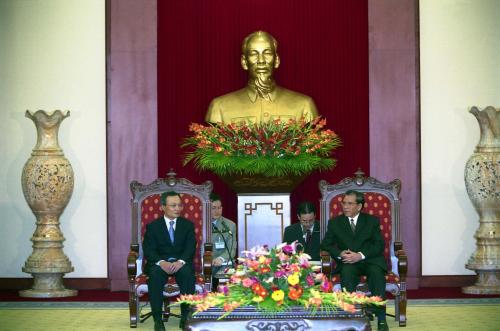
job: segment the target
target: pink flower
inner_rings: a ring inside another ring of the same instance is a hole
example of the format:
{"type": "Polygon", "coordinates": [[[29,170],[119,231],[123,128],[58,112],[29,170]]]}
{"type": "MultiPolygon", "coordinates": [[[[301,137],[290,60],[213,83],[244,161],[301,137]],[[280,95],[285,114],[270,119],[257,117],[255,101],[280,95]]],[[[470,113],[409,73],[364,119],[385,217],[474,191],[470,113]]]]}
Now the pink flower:
{"type": "Polygon", "coordinates": [[[316,273],[315,280],[316,282],[320,282],[323,281],[323,280],[326,276],[322,273],[318,273],[317,275],[316,273]]]}
{"type": "Polygon", "coordinates": [[[323,292],[331,292],[333,288],[333,284],[329,281],[326,278],[321,284],[321,286],[320,287],[323,292]]]}
{"type": "Polygon", "coordinates": [[[295,251],[294,247],[291,245],[285,245],[283,248],[283,252],[286,254],[293,254],[295,251]]]}
{"type": "Polygon", "coordinates": [[[306,281],[309,286],[313,286],[315,282],[312,276],[310,275],[309,274],[306,278],[306,281]]]}
{"type": "Polygon", "coordinates": [[[251,286],[255,283],[254,282],[253,280],[249,278],[245,278],[244,280],[243,278],[242,285],[247,288],[253,287],[251,286]]]}

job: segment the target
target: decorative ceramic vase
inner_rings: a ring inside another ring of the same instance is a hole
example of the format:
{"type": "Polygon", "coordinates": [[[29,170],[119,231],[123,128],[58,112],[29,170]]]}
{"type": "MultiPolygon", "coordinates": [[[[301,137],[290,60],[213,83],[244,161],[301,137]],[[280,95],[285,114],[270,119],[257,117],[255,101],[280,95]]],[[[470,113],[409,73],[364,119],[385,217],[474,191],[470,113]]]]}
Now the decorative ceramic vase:
{"type": "Polygon", "coordinates": [[[58,139],[58,132],[60,124],[69,115],[69,111],[63,112],[57,110],[49,114],[41,109],[33,113],[27,110],[25,116],[33,120],[37,130],[37,143],[23,169],[22,176],[22,187],[25,199],[36,217],[36,228],[31,240],[33,244],[33,251],[22,268],[23,272],[32,274],[34,281],[32,289],[20,291],[20,296],[45,298],[73,296],[77,294],[76,290],[65,289],[62,279],[64,274],[74,270],[69,259],[63,252],[63,241],[65,240],[59,227],[59,218],[69,201],[72,194],[74,181],[72,167],[59,146],[58,139]]]}
{"type": "Polygon", "coordinates": [[[472,255],[466,265],[467,269],[473,270],[477,273],[478,278],[475,284],[462,289],[463,293],[476,294],[500,294],[500,187],[500,110],[490,106],[482,110],[472,106],[470,111],[478,120],[481,132],[480,139],[474,152],[466,164],[465,171],[465,182],[468,195],[480,217],[479,226],[474,236],[476,240],[476,250],[472,255]]]}

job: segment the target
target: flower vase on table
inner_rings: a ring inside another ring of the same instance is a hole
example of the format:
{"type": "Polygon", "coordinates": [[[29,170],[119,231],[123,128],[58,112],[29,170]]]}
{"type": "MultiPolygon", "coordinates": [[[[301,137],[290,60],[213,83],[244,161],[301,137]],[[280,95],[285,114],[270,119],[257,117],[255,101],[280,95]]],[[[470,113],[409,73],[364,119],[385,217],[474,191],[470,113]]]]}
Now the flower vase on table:
{"type": "Polygon", "coordinates": [[[192,162],[197,169],[210,171],[216,174],[233,190],[238,194],[238,247],[243,251],[260,243],[259,233],[265,232],[268,238],[275,238],[268,243],[273,246],[280,243],[285,227],[291,223],[291,208],[290,195],[294,188],[299,184],[312,172],[330,170],[335,166],[336,161],[331,155],[333,150],[341,145],[340,138],[331,130],[326,128],[326,120],[319,117],[309,122],[303,119],[282,121],[278,119],[263,124],[225,124],[221,123],[204,125],[194,123],[190,125],[191,136],[185,139],[183,146],[189,150],[183,164],[192,162]]]}
{"type": "Polygon", "coordinates": [[[230,281],[227,286],[222,286],[219,292],[214,292],[197,295],[182,295],[178,300],[177,304],[186,303],[193,305],[194,312],[192,322],[205,319],[230,320],[246,315],[251,320],[272,319],[270,320],[291,319],[294,315],[294,323],[301,323],[302,319],[316,316],[317,319],[330,319],[334,316],[360,320],[364,325],[366,321],[362,307],[366,305],[382,306],[386,303],[379,297],[369,297],[362,293],[350,293],[343,291],[333,291],[333,285],[326,275],[320,272],[320,267],[310,264],[310,256],[302,252],[301,244],[294,243],[290,244],[281,244],[272,249],[262,246],[258,246],[243,252],[244,256],[239,258],[237,268],[231,271],[230,281]]]}

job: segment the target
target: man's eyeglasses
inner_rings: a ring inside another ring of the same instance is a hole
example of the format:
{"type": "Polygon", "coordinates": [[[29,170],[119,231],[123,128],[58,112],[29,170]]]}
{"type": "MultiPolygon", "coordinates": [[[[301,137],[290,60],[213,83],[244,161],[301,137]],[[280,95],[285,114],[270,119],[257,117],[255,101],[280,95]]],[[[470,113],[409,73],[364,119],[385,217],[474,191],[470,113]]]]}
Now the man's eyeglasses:
{"type": "Polygon", "coordinates": [[[359,203],[353,202],[349,202],[343,201],[340,203],[344,206],[351,206],[356,205],[359,203]]]}

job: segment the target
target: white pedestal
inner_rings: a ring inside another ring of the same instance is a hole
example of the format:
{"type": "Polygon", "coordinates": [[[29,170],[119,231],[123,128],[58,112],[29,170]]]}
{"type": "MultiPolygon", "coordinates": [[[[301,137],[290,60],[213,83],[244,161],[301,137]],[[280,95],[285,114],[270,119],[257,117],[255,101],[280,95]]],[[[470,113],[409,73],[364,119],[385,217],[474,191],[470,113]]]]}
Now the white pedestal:
{"type": "Polygon", "coordinates": [[[278,244],[282,243],[283,238],[284,228],[290,224],[291,213],[290,194],[279,193],[275,194],[269,193],[255,194],[257,193],[247,194],[238,194],[238,248],[239,252],[249,249],[257,245],[263,245],[267,244],[270,248],[278,244]]]}

